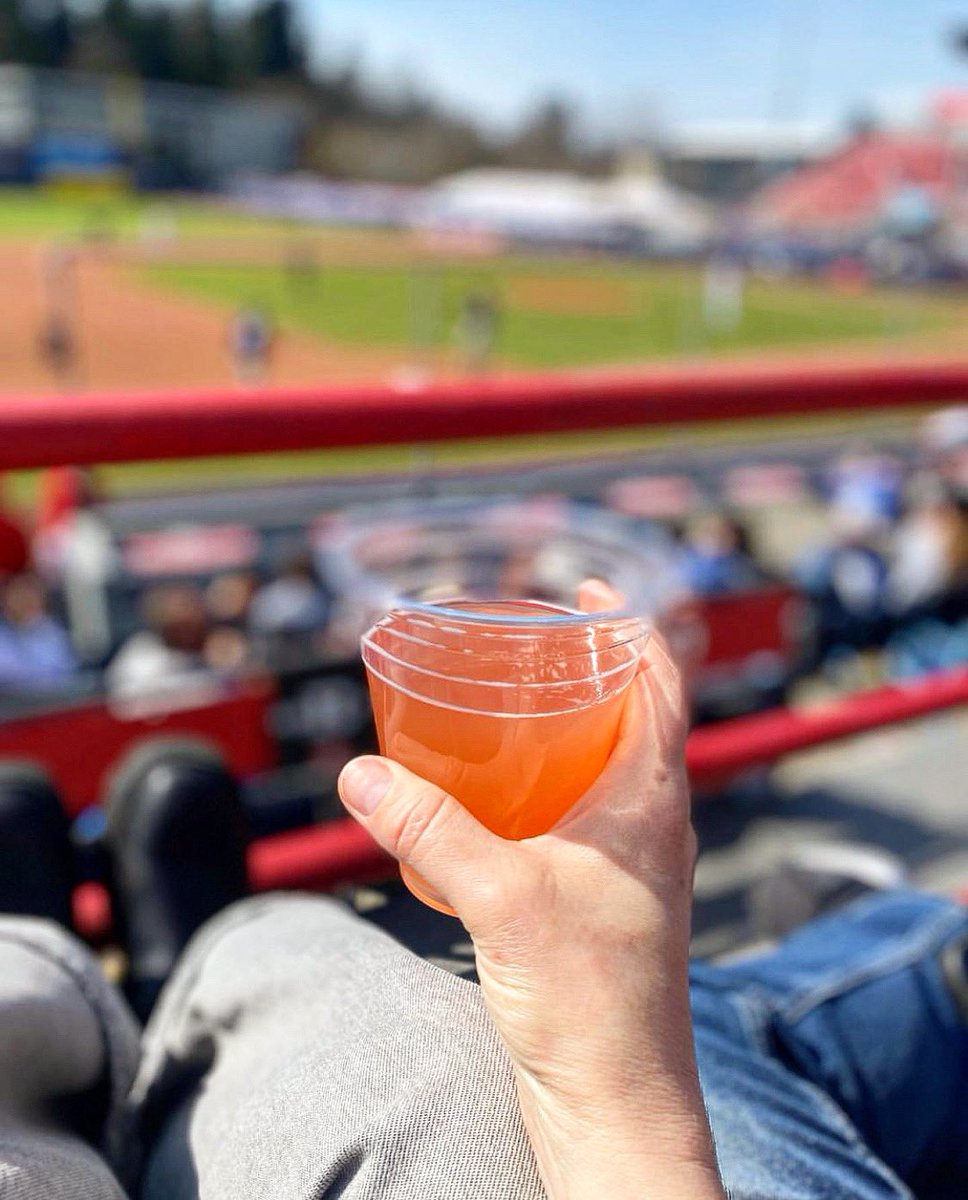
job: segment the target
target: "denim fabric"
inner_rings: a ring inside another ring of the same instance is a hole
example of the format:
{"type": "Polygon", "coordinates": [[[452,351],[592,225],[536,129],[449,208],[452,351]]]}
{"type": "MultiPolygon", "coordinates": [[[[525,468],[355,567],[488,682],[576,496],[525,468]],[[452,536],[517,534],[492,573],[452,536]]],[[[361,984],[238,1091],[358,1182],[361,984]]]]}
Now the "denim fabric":
{"type": "Polygon", "coordinates": [[[968,928],[966,909],[939,898],[904,891],[873,895],[800,930],[770,953],[727,965],[693,964],[692,976],[693,1011],[700,1072],[722,1170],[731,1197],[825,1200],[968,1195],[968,1032],[941,974],[940,949],[968,928]]]}

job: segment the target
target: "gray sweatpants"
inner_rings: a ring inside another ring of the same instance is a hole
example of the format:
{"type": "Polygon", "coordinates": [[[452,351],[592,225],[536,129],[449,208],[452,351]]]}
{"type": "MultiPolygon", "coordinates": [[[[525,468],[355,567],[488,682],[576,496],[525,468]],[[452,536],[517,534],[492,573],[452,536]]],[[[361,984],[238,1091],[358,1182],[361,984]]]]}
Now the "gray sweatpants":
{"type": "Polygon", "coordinates": [[[417,957],[336,902],[314,897],[275,895],[251,899],[228,910],[203,930],[182,958],[143,1037],[85,948],[51,924],[19,918],[0,918],[0,1200],[223,1200],[438,1200],[538,1200],[544,1195],[515,1103],[509,1063],[484,1010],[478,987],[417,957]],[[95,1148],[90,1140],[102,1112],[108,1112],[106,1141],[95,1148]]]}

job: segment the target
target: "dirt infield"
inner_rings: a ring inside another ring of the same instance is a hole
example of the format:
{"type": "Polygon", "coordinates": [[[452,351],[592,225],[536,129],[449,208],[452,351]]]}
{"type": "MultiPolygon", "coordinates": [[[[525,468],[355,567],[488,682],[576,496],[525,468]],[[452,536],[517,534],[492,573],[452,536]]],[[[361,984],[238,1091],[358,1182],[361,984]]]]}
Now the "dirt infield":
{"type": "Polygon", "coordinates": [[[641,302],[637,289],[629,282],[617,279],[573,278],[549,276],[525,276],[509,279],[504,287],[505,298],[514,307],[538,312],[571,314],[628,316],[634,314],[641,302]]]}
{"type": "MultiPolygon", "coordinates": [[[[347,287],[347,305],[363,318],[332,323],[347,334],[293,331],[294,320],[279,334],[267,383],[282,385],[385,379],[407,367],[408,295],[399,267],[435,260],[450,291],[479,286],[474,261],[480,261],[480,278],[502,296],[504,308],[515,318],[501,344],[501,367],[572,365],[573,370],[631,367],[646,359],[672,360],[690,352],[681,336],[648,341],[659,316],[683,305],[666,269],[627,275],[606,264],[599,275],[583,260],[495,259],[493,265],[472,246],[434,246],[418,236],[399,231],[334,229],[269,229],[243,233],[191,232],[174,240],[128,237],[112,246],[80,245],[72,278],[71,327],[77,347],[77,363],[69,381],[57,376],[41,354],[41,337],[51,309],[51,241],[0,238],[0,392],[58,392],[85,389],[155,389],[229,385],[235,380],[228,350],[229,306],[151,279],[147,265],[277,268],[314,261],[321,268],[378,268],[387,272],[388,306],[374,316],[390,323],[367,345],[374,294],[347,287]],[[552,321],[564,320],[562,339],[571,336],[575,318],[590,317],[587,363],[562,352],[560,363],[548,349],[557,350],[552,321]],[[635,321],[636,337],[608,324],[608,318],[635,321]],[[601,351],[596,361],[591,343],[601,335],[601,351]]],[[[942,296],[904,298],[896,316],[900,332],[888,338],[868,336],[757,346],[745,340],[715,350],[723,359],[834,359],[874,353],[884,357],[965,355],[968,301],[958,292],[942,296]],[[945,328],[904,333],[905,314],[915,306],[944,308],[945,328]]],[[[459,356],[443,325],[439,346],[421,355],[425,368],[448,376],[460,371],[459,356]]],[[[794,297],[807,322],[814,316],[800,297],[794,297]]],[[[761,333],[770,333],[760,310],[761,333]]],[[[818,311],[826,293],[816,292],[818,311]]],[[[230,305],[233,288],[224,289],[230,305]]]]}
{"type": "MultiPolygon", "coordinates": [[[[89,249],[78,251],[75,266],[64,273],[72,280],[68,304],[77,350],[77,363],[71,387],[90,389],[144,389],[232,384],[233,374],[228,348],[228,324],[225,312],[216,306],[153,288],[137,279],[136,272],[105,250],[89,249]]],[[[0,354],[0,391],[61,392],[65,386],[44,361],[40,343],[50,307],[42,242],[0,242],[0,354]]],[[[269,381],[279,384],[309,384],[320,381],[384,378],[402,365],[400,354],[389,350],[329,344],[319,337],[283,332],[277,338],[269,381]]]]}

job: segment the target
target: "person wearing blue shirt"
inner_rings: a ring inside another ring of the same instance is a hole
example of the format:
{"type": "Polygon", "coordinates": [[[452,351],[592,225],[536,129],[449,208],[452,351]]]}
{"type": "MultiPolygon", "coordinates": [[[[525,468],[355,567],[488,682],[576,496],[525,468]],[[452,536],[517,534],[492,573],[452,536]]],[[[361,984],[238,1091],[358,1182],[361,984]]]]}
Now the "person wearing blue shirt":
{"type": "Polygon", "coordinates": [[[747,546],[745,532],[740,525],[725,514],[713,512],[700,517],[689,526],[680,559],[679,568],[683,581],[697,596],[708,596],[732,592],[754,587],[763,581],[763,573],[754,561],[747,546]]]}
{"type": "Polygon", "coordinates": [[[0,687],[29,689],[49,686],[70,677],[79,667],[67,631],[46,612],[46,596],[42,584],[32,575],[25,573],[8,580],[0,599],[0,687]]]}

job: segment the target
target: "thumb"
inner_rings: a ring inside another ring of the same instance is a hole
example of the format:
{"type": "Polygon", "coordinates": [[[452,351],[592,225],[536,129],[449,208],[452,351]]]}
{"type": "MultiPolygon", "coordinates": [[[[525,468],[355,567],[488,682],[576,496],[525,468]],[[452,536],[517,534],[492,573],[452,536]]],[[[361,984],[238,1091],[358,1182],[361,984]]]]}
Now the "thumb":
{"type": "Polygon", "coordinates": [[[509,845],[482,825],[450,794],[391,760],[375,756],[363,756],[350,761],[341,772],[338,782],[339,795],[345,806],[383,848],[422,877],[459,913],[497,877],[509,845]]]}

